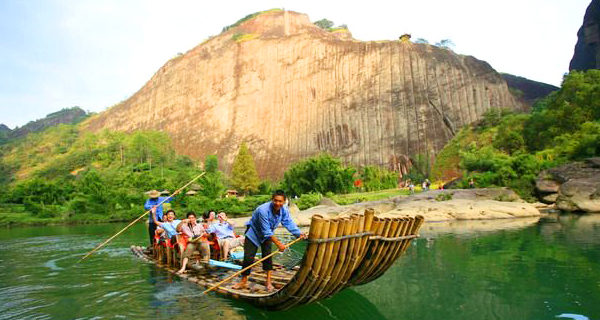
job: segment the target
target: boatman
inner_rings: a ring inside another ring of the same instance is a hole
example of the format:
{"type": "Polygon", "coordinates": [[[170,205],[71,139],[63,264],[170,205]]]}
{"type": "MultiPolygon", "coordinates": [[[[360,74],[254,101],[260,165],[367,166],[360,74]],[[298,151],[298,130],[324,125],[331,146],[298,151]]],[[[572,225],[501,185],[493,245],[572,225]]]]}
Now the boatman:
{"type": "MultiPolygon", "coordinates": [[[[167,197],[160,197],[160,192],[156,190],[153,190],[148,192],[149,199],[147,199],[144,205],[144,209],[147,211],[155,207],[156,220],[163,222],[163,209],[162,204],[158,205],[166,199],[165,204],[173,200],[173,197],[167,199],[167,197]]],[[[154,235],[157,228],[157,224],[155,224],[153,219],[152,214],[149,214],[149,225],[148,227],[150,242],[149,250],[152,250],[153,246],[154,235]]]]}
{"type": "MultiPolygon", "coordinates": [[[[290,216],[289,208],[285,206],[286,196],[282,190],[277,190],[272,196],[271,201],[263,204],[256,208],[251,218],[246,224],[247,229],[245,235],[243,268],[250,266],[253,262],[259,246],[261,248],[262,256],[265,257],[271,253],[271,249],[272,243],[276,245],[280,251],[284,251],[286,247],[278,239],[273,233],[280,223],[291,233],[297,237],[306,238],[305,234],[301,232],[290,216]]],[[[268,292],[272,292],[274,288],[271,282],[272,266],[272,257],[263,261],[263,269],[267,273],[265,286],[268,292]]],[[[242,289],[247,288],[247,284],[251,269],[242,272],[242,280],[232,287],[234,289],[242,289]]]]}

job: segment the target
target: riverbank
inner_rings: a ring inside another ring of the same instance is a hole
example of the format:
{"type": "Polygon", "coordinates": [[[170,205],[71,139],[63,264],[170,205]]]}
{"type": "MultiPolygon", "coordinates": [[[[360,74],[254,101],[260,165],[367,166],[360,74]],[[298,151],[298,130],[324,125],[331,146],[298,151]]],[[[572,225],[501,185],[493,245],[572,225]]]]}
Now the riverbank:
{"type": "MultiPolygon", "coordinates": [[[[480,189],[466,189],[432,190],[405,196],[404,191],[385,191],[386,199],[359,202],[345,205],[340,205],[329,199],[325,198],[317,205],[305,210],[299,210],[293,203],[290,208],[294,219],[299,226],[309,226],[312,215],[319,214],[329,218],[340,216],[349,216],[356,213],[362,213],[367,208],[374,208],[380,217],[412,216],[419,215],[425,216],[425,222],[440,221],[501,219],[539,216],[540,212],[534,204],[527,203],[520,199],[516,193],[506,188],[484,188],[480,189]]],[[[45,218],[34,216],[17,208],[12,212],[0,211],[0,227],[8,227],[34,225],[64,225],[89,224],[133,221],[137,216],[126,217],[120,216],[107,217],[102,215],[85,213],[66,218],[57,217],[45,218]]],[[[247,215],[231,219],[236,227],[242,228],[251,213],[248,211],[247,215]]],[[[369,198],[379,199],[379,195],[372,193],[366,193],[362,200],[357,193],[352,199],[359,201],[369,198]]]]}
{"type": "MultiPolygon", "coordinates": [[[[299,226],[309,226],[313,214],[319,214],[326,218],[345,217],[364,212],[366,208],[373,208],[379,217],[384,217],[412,216],[421,215],[425,218],[425,222],[432,222],[472,220],[509,219],[515,218],[536,217],[541,216],[541,211],[537,208],[544,205],[528,203],[522,200],[512,190],[505,188],[484,188],[476,189],[431,190],[410,196],[398,196],[383,200],[370,201],[347,205],[338,205],[334,202],[324,198],[320,205],[304,210],[298,210],[296,206],[291,207],[292,217],[299,226]]],[[[235,226],[242,228],[247,218],[231,219],[235,226]]]]}

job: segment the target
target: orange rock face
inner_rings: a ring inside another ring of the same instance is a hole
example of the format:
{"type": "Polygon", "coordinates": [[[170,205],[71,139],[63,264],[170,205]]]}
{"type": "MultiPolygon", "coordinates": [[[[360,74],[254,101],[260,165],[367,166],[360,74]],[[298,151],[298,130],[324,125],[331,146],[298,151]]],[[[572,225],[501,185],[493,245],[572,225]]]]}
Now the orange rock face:
{"type": "Polygon", "coordinates": [[[183,55],[169,61],[134,95],[122,103],[90,119],[86,124],[90,130],[109,129],[127,131],[142,129],[162,130],[169,133],[178,152],[200,160],[209,154],[217,154],[223,170],[229,170],[241,142],[246,141],[255,159],[261,178],[280,178],[285,169],[294,161],[323,152],[328,152],[356,165],[374,164],[405,172],[410,158],[418,154],[435,154],[464,125],[478,120],[490,108],[517,108],[517,104],[500,75],[485,62],[428,45],[397,41],[363,42],[354,40],[349,32],[328,32],[312,24],[306,15],[287,11],[277,11],[262,14],[203,43],[183,55]]]}

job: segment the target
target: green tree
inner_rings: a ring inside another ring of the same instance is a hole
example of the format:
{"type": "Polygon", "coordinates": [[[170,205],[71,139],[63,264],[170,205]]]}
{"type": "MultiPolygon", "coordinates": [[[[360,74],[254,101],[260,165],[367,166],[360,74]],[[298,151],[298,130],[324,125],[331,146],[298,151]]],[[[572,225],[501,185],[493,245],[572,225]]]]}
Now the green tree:
{"type": "Polygon", "coordinates": [[[359,169],[359,175],[362,180],[365,191],[373,191],[385,189],[389,189],[397,187],[398,179],[398,173],[384,169],[379,167],[373,166],[366,166],[359,169]]]}
{"type": "Polygon", "coordinates": [[[257,191],[260,182],[253,158],[245,142],[242,142],[237,156],[234,161],[231,174],[231,185],[239,191],[245,194],[257,191]]]}
{"type": "Polygon", "coordinates": [[[344,166],[339,158],[335,158],[328,154],[322,154],[317,156],[308,158],[294,164],[284,173],[284,178],[282,182],[282,187],[291,195],[299,195],[311,192],[317,192],[323,194],[328,192],[339,193],[347,193],[352,190],[353,186],[354,176],[356,169],[352,167],[348,167],[344,166]]]}
{"type": "Polygon", "coordinates": [[[314,23],[314,24],[323,29],[327,30],[333,27],[334,24],[333,21],[331,21],[327,19],[322,19],[315,22],[314,23]]]}
{"type": "Polygon", "coordinates": [[[217,155],[208,155],[205,157],[204,166],[204,170],[208,173],[216,173],[218,170],[218,160],[217,155]]]}

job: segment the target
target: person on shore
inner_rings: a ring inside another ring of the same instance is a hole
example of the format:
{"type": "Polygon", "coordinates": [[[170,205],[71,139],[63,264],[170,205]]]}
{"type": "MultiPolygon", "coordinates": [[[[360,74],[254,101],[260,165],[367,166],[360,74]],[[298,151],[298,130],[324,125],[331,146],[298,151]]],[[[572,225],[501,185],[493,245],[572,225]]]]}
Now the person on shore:
{"type": "MultiPolygon", "coordinates": [[[[195,212],[188,212],[185,219],[177,226],[177,230],[186,236],[188,240],[186,248],[182,254],[183,259],[181,269],[176,273],[180,274],[185,273],[188,261],[197,249],[200,253],[200,258],[203,263],[208,263],[210,258],[210,251],[208,243],[205,238],[206,231],[202,225],[203,224],[197,223],[197,218],[195,212]]],[[[200,261],[196,262],[200,264],[200,261]]]]}
{"type": "Polygon", "coordinates": [[[165,221],[162,222],[157,220],[156,213],[156,206],[150,210],[151,211],[154,222],[157,226],[156,233],[160,235],[165,237],[166,239],[170,239],[174,244],[176,241],[175,236],[180,233],[177,231],[177,227],[181,222],[182,220],[175,219],[176,217],[174,210],[167,210],[165,217],[165,221]]]}
{"type": "Polygon", "coordinates": [[[474,181],[474,180],[472,177],[469,181],[469,188],[475,188],[474,181]]]}
{"type": "MultiPolygon", "coordinates": [[[[284,206],[286,195],[282,190],[276,190],[272,196],[271,201],[265,203],[257,207],[254,211],[250,220],[246,223],[247,229],[245,233],[243,269],[249,266],[253,263],[257,251],[259,246],[261,248],[262,256],[265,257],[271,253],[271,245],[275,244],[281,252],[286,248],[273,233],[280,223],[291,233],[297,237],[306,238],[306,234],[302,233],[292,219],[288,207],[284,206]]],[[[268,293],[274,290],[271,279],[272,269],[272,257],[263,261],[263,269],[267,272],[265,284],[268,293]]],[[[240,289],[247,288],[248,278],[251,272],[251,268],[242,273],[241,281],[233,286],[233,289],[240,289]]]]}
{"type": "Polygon", "coordinates": [[[227,260],[231,250],[244,244],[244,236],[235,237],[234,229],[233,224],[229,222],[225,212],[220,212],[217,216],[218,222],[213,223],[208,229],[208,233],[216,233],[217,239],[221,252],[221,256],[223,261],[227,260]]]}
{"type": "MultiPolygon", "coordinates": [[[[174,197],[160,197],[160,192],[156,190],[151,190],[153,191],[148,192],[149,199],[147,199],[144,205],[144,209],[147,211],[154,208],[157,220],[163,222],[163,209],[162,202],[167,203],[172,201],[174,197]]],[[[149,234],[150,244],[149,248],[151,249],[153,246],[155,232],[158,225],[155,223],[151,213],[149,216],[148,230],[149,234]]]]}

